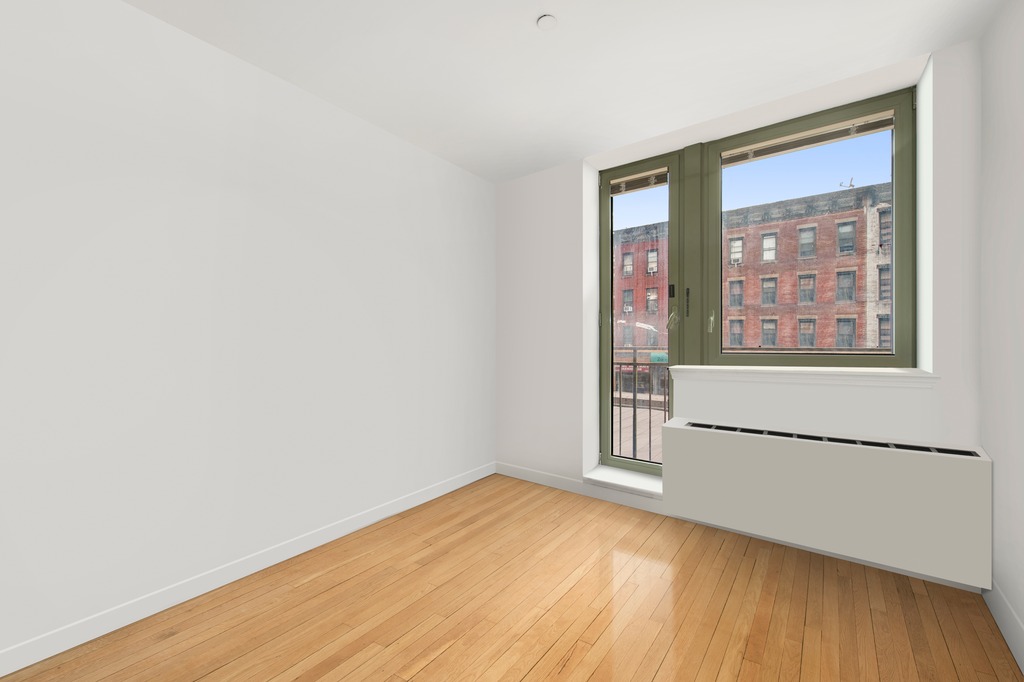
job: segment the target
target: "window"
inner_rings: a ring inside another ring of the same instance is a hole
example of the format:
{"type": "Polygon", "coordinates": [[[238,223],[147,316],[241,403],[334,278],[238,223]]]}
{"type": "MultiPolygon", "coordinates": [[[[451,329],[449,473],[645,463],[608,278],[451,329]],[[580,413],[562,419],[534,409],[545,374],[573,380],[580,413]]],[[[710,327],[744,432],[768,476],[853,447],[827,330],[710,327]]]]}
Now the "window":
{"type": "Polygon", "coordinates": [[[816,319],[799,319],[798,326],[799,346],[812,348],[816,346],[816,319]]]}
{"type": "Polygon", "coordinates": [[[646,311],[649,313],[658,313],[658,292],[657,288],[647,288],[646,293],[646,311]]]}
{"type": "Polygon", "coordinates": [[[735,347],[742,347],[744,344],[744,320],[729,320],[729,345],[735,347]]]}
{"type": "Polygon", "coordinates": [[[915,367],[916,336],[914,112],[912,90],[905,90],[715,140],[704,140],[677,151],[602,171],[600,193],[601,462],[657,473],[661,462],[657,430],[670,416],[667,366],[678,364],[874,367],[915,367]],[[650,392],[650,419],[639,421],[627,397],[613,394],[613,389],[645,382],[650,392]],[[621,315],[641,291],[646,295],[641,315],[621,315]],[[747,275],[753,300],[746,300],[745,284],[729,284],[747,275]],[[845,183],[852,166],[857,165],[858,184],[845,183]],[[638,322],[643,336],[627,339],[627,326],[635,337],[638,322]],[[744,246],[751,244],[751,261],[745,261],[744,246]],[[650,271],[643,286],[633,278],[650,271]],[[745,337],[745,320],[757,326],[745,337]],[[823,273],[822,290],[817,289],[816,273],[823,273]],[[817,336],[817,321],[823,321],[822,337],[817,336]]]}
{"type": "Polygon", "coordinates": [[[647,346],[652,347],[658,346],[658,331],[655,329],[647,329],[647,346]]]}
{"type": "Polygon", "coordinates": [[[813,258],[816,254],[816,227],[806,227],[798,229],[799,258],[813,258]]]}
{"type": "Polygon", "coordinates": [[[804,304],[814,303],[816,299],[816,275],[812,274],[803,274],[798,276],[798,283],[799,303],[804,304]]]}
{"type": "Polygon", "coordinates": [[[852,348],[856,347],[856,318],[839,318],[836,322],[836,347],[841,348],[852,348]]]}
{"type": "Polygon", "coordinates": [[[878,268],[878,288],[880,301],[892,300],[892,270],[890,265],[880,265],[878,268]]]}
{"type": "Polygon", "coordinates": [[[623,346],[634,346],[634,327],[632,324],[628,324],[623,327],[623,346]]]}
{"type": "Polygon", "coordinates": [[[856,280],[856,271],[846,271],[844,272],[837,272],[836,291],[835,299],[837,303],[842,302],[855,302],[856,280]]]}
{"type": "Polygon", "coordinates": [[[885,349],[891,348],[892,344],[892,336],[891,317],[888,315],[878,315],[878,347],[885,349]]]}
{"type": "Polygon", "coordinates": [[[837,223],[837,250],[840,255],[854,254],[856,250],[855,245],[855,221],[837,223]]]}
{"type": "Polygon", "coordinates": [[[730,265],[737,265],[742,263],[743,255],[743,238],[734,238],[729,240],[729,259],[730,265]]]}
{"type": "Polygon", "coordinates": [[[623,314],[631,314],[634,310],[633,306],[634,298],[632,289],[623,290],[623,314]]]}
{"type": "Polygon", "coordinates": [[[883,207],[878,209],[879,229],[879,246],[883,249],[891,246],[893,237],[893,230],[892,211],[891,207],[883,207]]]}
{"type": "Polygon", "coordinates": [[[729,307],[743,307],[743,292],[744,282],[741,280],[733,280],[729,282],[729,307]]]}
{"type": "Polygon", "coordinates": [[[777,301],[777,285],[778,281],[777,277],[766,277],[761,280],[761,303],[763,306],[776,305],[777,301]]]}

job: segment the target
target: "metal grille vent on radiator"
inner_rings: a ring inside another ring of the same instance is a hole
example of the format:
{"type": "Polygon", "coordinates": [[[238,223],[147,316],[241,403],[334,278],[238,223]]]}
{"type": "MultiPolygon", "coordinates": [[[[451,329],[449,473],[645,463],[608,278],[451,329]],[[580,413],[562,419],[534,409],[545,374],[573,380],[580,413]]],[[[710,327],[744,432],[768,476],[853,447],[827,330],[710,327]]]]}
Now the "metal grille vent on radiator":
{"type": "Polygon", "coordinates": [[[897,443],[873,441],[792,433],[786,432],[736,427],[689,422],[685,426],[727,432],[733,432],[782,438],[791,438],[814,441],[900,450],[937,453],[970,457],[979,457],[978,453],[967,450],[897,443]]]}

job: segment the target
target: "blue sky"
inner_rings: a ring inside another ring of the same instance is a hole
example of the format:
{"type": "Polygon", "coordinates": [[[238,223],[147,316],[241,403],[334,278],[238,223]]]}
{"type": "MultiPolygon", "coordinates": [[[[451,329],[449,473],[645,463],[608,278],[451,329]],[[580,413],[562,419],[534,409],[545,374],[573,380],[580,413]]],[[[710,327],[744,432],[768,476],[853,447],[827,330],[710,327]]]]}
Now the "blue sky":
{"type": "MultiPolygon", "coordinates": [[[[855,187],[891,181],[891,131],[875,133],[730,167],[723,170],[723,210],[841,190],[840,183],[848,184],[852,176],[855,187]]],[[[615,197],[613,201],[613,224],[615,229],[666,221],[668,217],[668,188],[663,186],[615,197]]]]}

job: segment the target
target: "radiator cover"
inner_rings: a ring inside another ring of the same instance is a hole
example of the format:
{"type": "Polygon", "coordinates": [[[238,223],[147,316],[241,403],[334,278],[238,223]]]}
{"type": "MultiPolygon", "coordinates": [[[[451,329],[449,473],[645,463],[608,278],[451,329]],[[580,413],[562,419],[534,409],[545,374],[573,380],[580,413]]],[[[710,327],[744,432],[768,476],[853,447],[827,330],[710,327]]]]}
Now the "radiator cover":
{"type": "Polygon", "coordinates": [[[991,506],[992,462],[983,450],[972,447],[973,456],[752,433],[689,426],[686,419],[677,417],[663,425],[663,496],[666,514],[976,588],[991,589],[991,506]]]}

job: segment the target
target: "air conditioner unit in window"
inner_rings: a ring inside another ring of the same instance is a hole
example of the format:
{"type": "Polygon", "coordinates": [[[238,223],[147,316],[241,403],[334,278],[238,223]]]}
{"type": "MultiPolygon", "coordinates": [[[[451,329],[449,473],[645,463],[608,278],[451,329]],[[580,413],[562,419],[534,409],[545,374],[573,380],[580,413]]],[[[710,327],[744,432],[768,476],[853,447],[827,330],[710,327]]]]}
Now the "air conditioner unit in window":
{"type": "Polygon", "coordinates": [[[647,270],[648,275],[649,274],[654,274],[658,271],[656,266],[649,266],[647,270]]]}
{"type": "Polygon", "coordinates": [[[626,313],[632,313],[633,311],[633,307],[628,305],[623,307],[623,312],[626,313]]]}
{"type": "Polygon", "coordinates": [[[734,257],[730,258],[730,265],[733,266],[738,265],[742,263],[742,258],[737,257],[734,257]]]}

